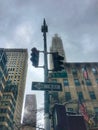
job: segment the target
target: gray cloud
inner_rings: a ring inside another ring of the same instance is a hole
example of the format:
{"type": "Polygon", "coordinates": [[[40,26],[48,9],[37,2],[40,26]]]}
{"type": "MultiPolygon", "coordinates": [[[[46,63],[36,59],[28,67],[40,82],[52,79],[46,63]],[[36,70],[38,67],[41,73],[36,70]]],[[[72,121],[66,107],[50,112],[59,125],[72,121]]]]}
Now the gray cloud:
{"type": "Polygon", "coordinates": [[[55,34],[53,33],[58,33],[61,37],[63,41],[65,50],[67,57],[68,61],[74,60],[75,61],[83,60],[82,56],[83,56],[85,61],[85,54],[88,58],[88,61],[92,61],[92,59],[96,60],[97,62],[96,55],[98,55],[97,50],[98,44],[97,46],[98,37],[97,39],[98,31],[98,1],[96,0],[73,0],[75,1],[71,0],[70,1],[66,0],[62,0],[58,1],[54,0],[42,0],[41,2],[38,0],[13,0],[8,0],[10,1],[4,0],[6,1],[0,1],[0,43],[1,47],[5,46],[14,47],[26,47],[30,50],[33,46],[37,46],[38,48],[42,50],[43,48],[43,36],[40,29],[43,21],[44,16],[49,27],[49,31],[47,35],[48,47],[49,48],[50,48],[51,42],[51,37],[55,34]],[[94,58],[91,59],[88,55],[94,56],[94,58]],[[79,53],[78,56],[75,52],[79,53]]]}

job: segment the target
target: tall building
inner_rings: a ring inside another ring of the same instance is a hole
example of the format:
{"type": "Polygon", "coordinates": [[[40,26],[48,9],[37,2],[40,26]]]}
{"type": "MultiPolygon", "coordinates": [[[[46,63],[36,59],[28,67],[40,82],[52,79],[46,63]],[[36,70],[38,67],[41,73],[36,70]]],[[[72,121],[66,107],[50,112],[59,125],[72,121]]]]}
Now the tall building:
{"type": "Polygon", "coordinates": [[[15,110],[14,116],[14,120],[16,124],[21,122],[21,117],[22,109],[24,94],[25,88],[26,78],[27,70],[28,54],[27,49],[5,49],[7,57],[7,62],[8,74],[8,78],[11,82],[12,84],[16,84],[18,87],[18,92],[16,105],[15,110]]]}
{"type": "Polygon", "coordinates": [[[7,65],[6,67],[7,61],[7,57],[5,52],[4,49],[1,48],[0,51],[0,100],[3,95],[3,93],[5,86],[6,82],[8,78],[7,65]]]}
{"type": "Polygon", "coordinates": [[[26,96],[25,105],[24,110],[23,123],[25,126],[23,130],[30,130],[36,130],[35,126],[36,128],[36,115],[37,109],[36,96],[33,94],[29,94],[27,95],[26,96]],[[32,126],[30,127],[28,127],[28,126],[32,126]],[[27,125],[26,127],[26,123],[27,125]],[[29,128],[27,129],[27,128],[27,127],[29,128]]]}
{"type": "Polygon", "coordinates": [[[17,85],[10,83],[12,82],[8,80],[8,73],[6,63],[7,65],[7,56],[5,52],[5,49],[1,48],[0,51],[0,129],[5,130],[13,130],[13,124],[14,114],[16,102],[17,99],[18,89],[17,85]]]}
{"type": "MultiPolygon", "coordinates": [[[[56,33],[55,35],[52,39],[52,44],[50,48],[50,52],[58,52],[59,54],[60,55],[64,57],[64,62],[66,62],[66,58],[64,49],[62,40],[56,33]]],[[[50,67],[52,70],[53,66],[52,56],[50,54],[50,67]]]]}
{"type": "MultiPolygon", "coordinates": [[[[80,113],[80,101],[84,104],[87,112],[86,112],[89,118],[94,120],[95,124],[92,124],[94,125],[89,127],[98,127],[98,65],[97,61],[96,63],[89,62],[91,63],[66,63],[64,64],[65,70],[60,72],[53,72],[49,74],[50,80],[49,78],[49,82],[57,82],[62,84],[62,91],[55,92],[51,92],[51,111],[55,103],[66,105],[65,106],[66,110],[67,111],[76,113],[80,113]]],[[[87,123],[88,125],[89,126],[91,124],[87,123]]]]}

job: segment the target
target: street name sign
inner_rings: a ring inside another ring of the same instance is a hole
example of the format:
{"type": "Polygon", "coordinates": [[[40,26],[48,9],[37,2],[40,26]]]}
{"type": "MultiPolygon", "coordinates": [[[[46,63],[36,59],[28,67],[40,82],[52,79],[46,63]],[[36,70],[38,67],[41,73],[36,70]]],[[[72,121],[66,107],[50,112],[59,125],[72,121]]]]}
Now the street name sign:
{"type": "Polygon", "coordinates": [[[62,87],[61,83],[53,83],[39,82],[32,82],[32,90],[36,90],[49,91],[62,91],[62,87]]]}

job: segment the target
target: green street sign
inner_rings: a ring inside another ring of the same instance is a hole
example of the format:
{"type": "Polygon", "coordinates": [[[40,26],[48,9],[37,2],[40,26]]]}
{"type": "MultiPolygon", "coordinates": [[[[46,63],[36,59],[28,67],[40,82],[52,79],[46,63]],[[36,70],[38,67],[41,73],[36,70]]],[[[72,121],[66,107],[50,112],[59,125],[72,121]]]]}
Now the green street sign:
{"type": "Polygon", "coordinates": [[[62,87],[61,83],[52,83],[38,82],[32,82],[32,90],[36,90],[49,91],[62,91],[62,87]]]}

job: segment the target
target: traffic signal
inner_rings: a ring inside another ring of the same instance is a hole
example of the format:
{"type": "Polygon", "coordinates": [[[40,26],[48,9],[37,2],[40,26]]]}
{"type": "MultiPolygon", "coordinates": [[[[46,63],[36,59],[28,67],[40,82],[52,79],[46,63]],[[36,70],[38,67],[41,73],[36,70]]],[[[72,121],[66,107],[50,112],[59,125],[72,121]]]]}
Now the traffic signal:
{"type": "Polygon", "coordinates": [[[59,55],[58,52],[53,52],[52,55],[53,63],[54,69],[52,70],[56,71],[60,71],[64,69],[64,62],[63,64],[64,57],[59,55]]]}
{"type": "Polygon", "coordinates": [[[31,56],[30,60],[32,61],[32,65],[35,67],[38,67],[39,61],[39,52],[36,48],[32,48],[31,51],[31,56]]]}

